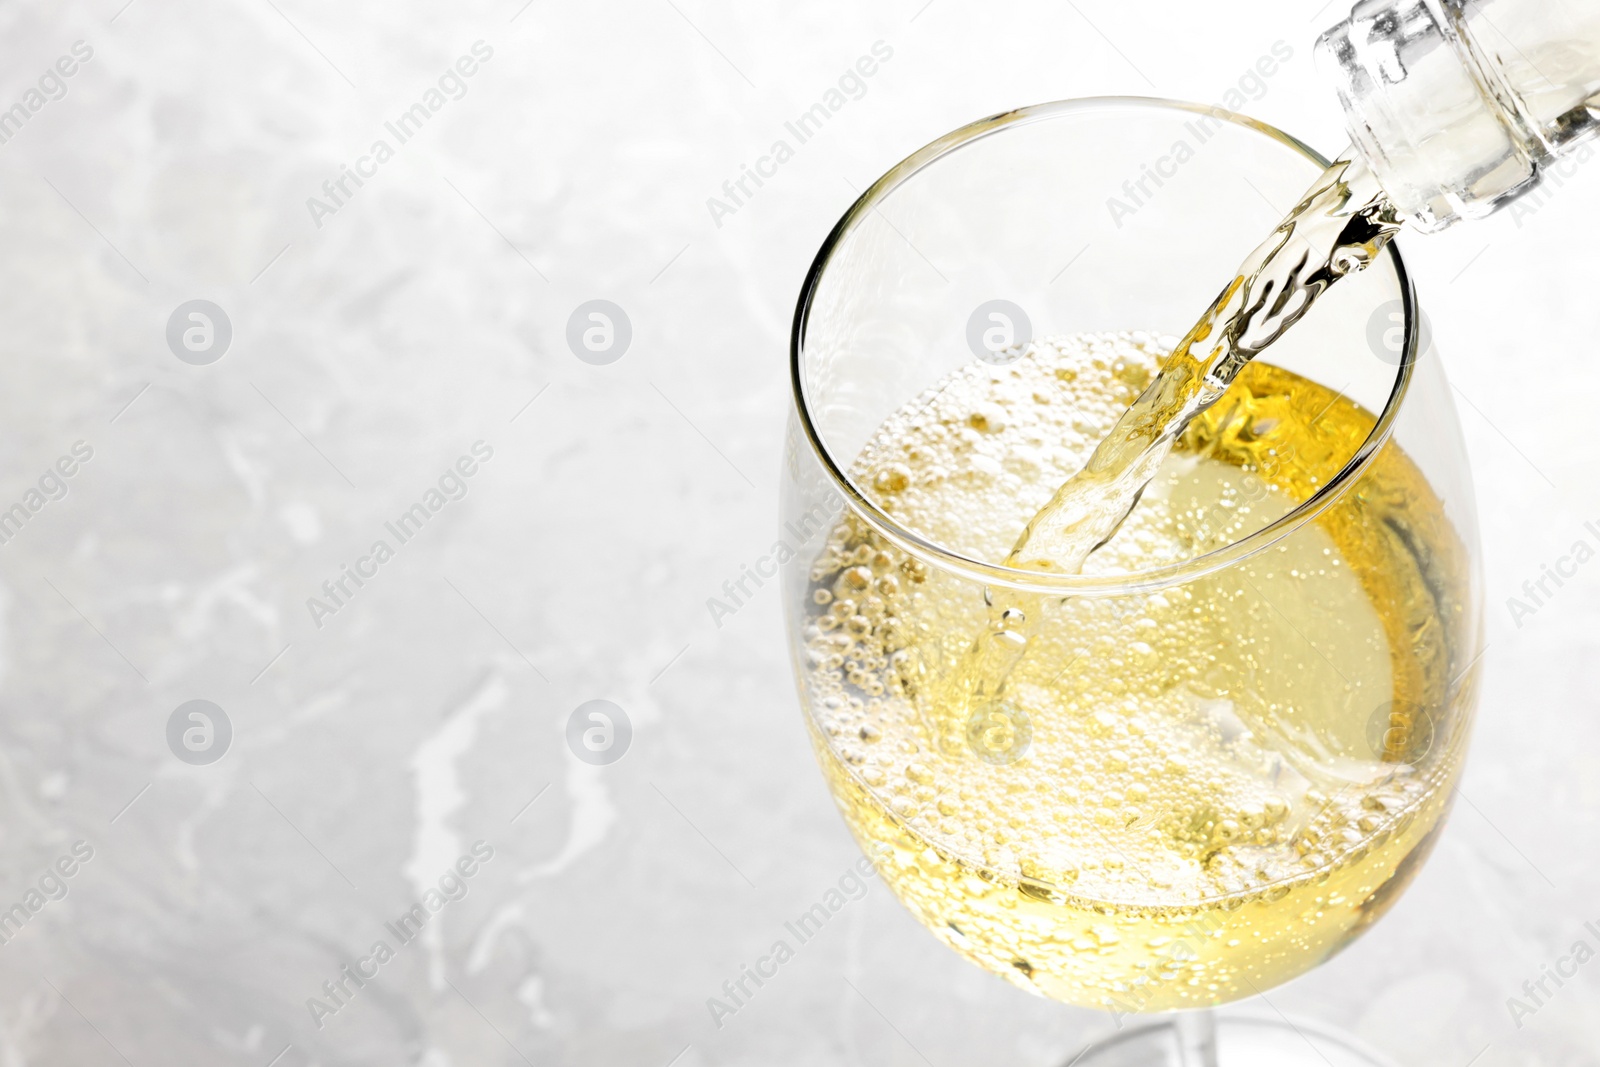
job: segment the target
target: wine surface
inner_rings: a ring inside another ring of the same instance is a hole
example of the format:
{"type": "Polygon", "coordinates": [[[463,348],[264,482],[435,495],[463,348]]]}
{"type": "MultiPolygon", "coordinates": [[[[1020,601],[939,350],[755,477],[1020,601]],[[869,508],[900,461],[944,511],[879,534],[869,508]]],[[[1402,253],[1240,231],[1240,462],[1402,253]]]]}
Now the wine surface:
{"type": "MultiPolygon", "coordinates": [[[[971,669],[973,636],[991,624],[982,588],[909,558],[847,512],[812,565],[803,669],[812,731],[832,790],[862,847],[889,857],[880,870],[911,911],[951,947],[1030,990],[1073,1003],[1127,1012],[1219,1003],[1279,983],[1315,965],[1382,913],[1411,875],[1445,809],[1460,757],[1458,707],[1467,702],[1467,557],[1432,490],[1402,450],[1389,443],[1352,494],[1251,560],[1158,593],[1092,597],[1027,597],[1026,655],[1009,656],[977,696],[952,679],[971,669]]],[[[1020,528],[1082,464],[1170,355],[1174,341],[1127,333],[1045,340],[1010,367],[968,366],[888,419],[857,460],[851,478],[906,527],[977,560],[1004,560],[1020,528]]],[[[1372,431],[1374,415],[1317,384],[1260,361],[1242,366],[1224,401],[1196,414],[1126,520],[1083,564],[1085,574],[1126,573],[1197,557],[1281,518],[1338,472],[1372,431]]]]}

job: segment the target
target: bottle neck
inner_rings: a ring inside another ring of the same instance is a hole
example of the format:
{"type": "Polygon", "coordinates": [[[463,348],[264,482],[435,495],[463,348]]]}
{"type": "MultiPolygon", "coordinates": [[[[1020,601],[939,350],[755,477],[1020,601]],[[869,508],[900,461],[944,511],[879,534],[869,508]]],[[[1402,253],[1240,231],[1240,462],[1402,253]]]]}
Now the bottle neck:
{"type": "Polygon", "coordinates": [[[1422,231],[1439,231],[1460,220],[1485,217],[1535,188],[1548,166],[1600,130],[1600,0],[1361,0],[1348,18],[1323,36],[1317,47],[1319,61],[1334,78],[1353,139],[1397,209],[1422,231]]]}

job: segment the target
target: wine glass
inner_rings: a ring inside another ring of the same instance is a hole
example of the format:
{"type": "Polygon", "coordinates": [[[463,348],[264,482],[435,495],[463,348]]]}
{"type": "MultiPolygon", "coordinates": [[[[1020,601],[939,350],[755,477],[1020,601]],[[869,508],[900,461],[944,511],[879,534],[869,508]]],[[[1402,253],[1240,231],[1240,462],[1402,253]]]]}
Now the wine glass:
{"type": "Polygon", "coordinates": [[[1146,381],[1169,335],[1182,335],[1328,161],[1290,136],[1240,115],[1165,101],[1122,98],[1061,102],[1004,113],[948,134],[893,168],[855,203],[827,239],[805,282],[792,333],[793,401],[782,496],[783,580],[789,638],[813,745],[846,823],[902,903],[939,938],[967,958],[1037,995],[1153,1020],[1085,1052],[1077,1063],[1380,1062],[1350,1040],[1311,1025],[1197,1011],[1263,992],[1318,965],[1366,929],[1397,900],[1438,836],[1464,756],[1476,694],[1482,595],[1472,486],[1451,396],[1397,249],[1337,286],[1190,431],[1125,528],[1077,576],[1010,570],[1001,563],[1013,537],[1146,381]],[[1033,614],[1026,647],[1001,654],[981,699],[961,679],[992,633],[989,608],[1001,593],[1033,614]]]}

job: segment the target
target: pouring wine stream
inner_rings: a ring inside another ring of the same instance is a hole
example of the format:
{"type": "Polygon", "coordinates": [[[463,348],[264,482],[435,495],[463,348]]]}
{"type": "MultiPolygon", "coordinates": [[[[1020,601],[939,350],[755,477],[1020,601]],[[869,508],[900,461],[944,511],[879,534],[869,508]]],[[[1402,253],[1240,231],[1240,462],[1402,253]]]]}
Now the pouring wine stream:
{"type": "MultiPolygon", "coordinates": [[[[1221,400],[1240,370],[1299,321],[1334,282],[1371,264],[1402,226],[1401,218],[1360,156],[1349,150],[1317,179],[1273,233],[1244,260],[1234,277],[1170,355],[1156,377],[1102,440],[1086,463],[1027,524],[1004,563],[1010,568],[1077,575],[1093,552],[1113,538],[1192,420],[1221,400]]],[[[972,742],[972,731],[1004,727],[1009,718],[998,704],[1039,623],[1042,595],[986,589],[990,613],[987,630],[976,638],[948,682],[952,699],[932,702],[957,712],[935,725],[934,736],[946,752],[972,742]]]]}

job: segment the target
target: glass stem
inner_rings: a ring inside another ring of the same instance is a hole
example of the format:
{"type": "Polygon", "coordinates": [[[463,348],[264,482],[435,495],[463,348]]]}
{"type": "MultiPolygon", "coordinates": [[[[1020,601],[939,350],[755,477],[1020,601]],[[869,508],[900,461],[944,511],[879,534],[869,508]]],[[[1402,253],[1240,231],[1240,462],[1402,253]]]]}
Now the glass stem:
{"type": "Polygon", "coordinates": [[[1218,1067],[1216,1012],[1211,1009],[1194,1011],[1184,1011],[1177,1013],[1174,1019],[1174,1027],[1179,1049],[1179,1063],[1184,1067],[1218,1067]]]}

